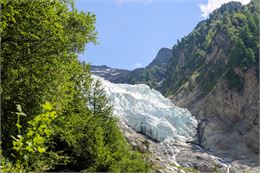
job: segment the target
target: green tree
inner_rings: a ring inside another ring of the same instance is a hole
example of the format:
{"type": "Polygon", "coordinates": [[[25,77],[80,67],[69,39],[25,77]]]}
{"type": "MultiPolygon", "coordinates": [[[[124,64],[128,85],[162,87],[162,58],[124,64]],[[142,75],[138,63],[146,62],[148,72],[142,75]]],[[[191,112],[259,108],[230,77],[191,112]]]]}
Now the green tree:
{"type": "Polygon", "coordinates": [[[16,120],[16,117],[14,113],[16,109],[16,104],[20,104],[24,111],[29,115],[20,122],[24,127],[27,121],[33,118],[32,115],[36,115],[42,112],[41,106],[46,100],[57,104],[62,107],[66,107],[72,98],[75,91],[75,85],[74,81],[80,64],[77,61],[77,53],[83,51],[86,43],[91,42],[95,42],[96,33],[94,28],[95,16],[89,13],[79,12],[71,6],[70,8],[68,2],[56,0],[51,1],[47,0],[35,0],[31,1],[25,0],[14,0],[12,1],[1,1],[1,49],[2,81],[1,85],[2,107],[1,111],[2,119],[2,125],[3,153],[10,151],[11,140],[10,135],[14,135],[18,131],[14,128],[16,120]]]}
{"type": "Polygon", "coordinates": [[[131,151],[131,148],[128,144],[122,133],[118,127],[117,120],[112,115],[112,109],[105,95],[104,90],[101,85],[100,81],[92,81],[92,86],[91,90],[83,92],[85,96],[79,99],[86,100],[80,103],[84,103],[79,106],[78,101],[75,104],[76,109],[67,110],[65,114],[59,117],[57,124],[60,124],[55,131],[59,137],[57,143],[62,143],[64,147],[62,150],[66,151],[67,155],[73,156],[72,162],[69,163],[61,168],[56,169],[55,171],[63,171],[65,169],[73,171],[79,171],[84,170],[88,172],[129,172],[136,172],[140,171],[145,172],[149,170],[149,166],[137,152],[131,151]],[[85,109],[87,104],[90,109],[85,109]]]}
{"type": "Polygon", "coordinates": [[[66,169],[72,171],[88,170],[93,171],[113,171],[117,172],[136,171],[147,171],[148,167],[139,154],[132,151],[118,127],[116,119],[112,117],[112,110],[99,83],[91,84],[91,76],[88,65],[82,64],[77,60],[77,54],[83,51],[86,43],[95,42],[96,34],[94,25],[96,17],[90,13],[79,12],[74,7],[73,0],[14,0],[12,1],[1,1],[1,53],[2,77],[1,90],[2,101],[1,105],[2,125],[2,159],[5,171],[62,171],[66,169]],[[45,104],[45,111],[41,105],[47,101],[53,104],[45,104]],[[16,108],[16,104],[20,105],[18,114],[16,108]],[[95,107],[87,107],[92,104],[95,107]]]}

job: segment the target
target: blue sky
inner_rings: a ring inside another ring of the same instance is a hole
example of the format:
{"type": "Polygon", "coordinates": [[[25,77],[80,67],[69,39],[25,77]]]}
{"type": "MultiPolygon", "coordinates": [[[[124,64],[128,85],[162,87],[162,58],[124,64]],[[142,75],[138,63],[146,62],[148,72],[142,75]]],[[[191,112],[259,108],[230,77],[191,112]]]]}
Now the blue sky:
{"type": "MultiPolygon", "coordinates": [[[[98,33],[98,45],[88,44],[84,53],[79,55],[79,59],[95,65],[105,65],[116,68],[129,69],[133,69],[139,67],[144,67],[150,63],[155,57],[160,48],[165,47],[172,48],[175,43],[184,36],[191,32],[198,22],[205,19],[209,12],[223,3],[230,0],[76,0],[76,6],[80,11],[93,12],[96,16],[96,29],[98,33]]],[[[241,0],[245,2],[250,0],[241,0]]]]}

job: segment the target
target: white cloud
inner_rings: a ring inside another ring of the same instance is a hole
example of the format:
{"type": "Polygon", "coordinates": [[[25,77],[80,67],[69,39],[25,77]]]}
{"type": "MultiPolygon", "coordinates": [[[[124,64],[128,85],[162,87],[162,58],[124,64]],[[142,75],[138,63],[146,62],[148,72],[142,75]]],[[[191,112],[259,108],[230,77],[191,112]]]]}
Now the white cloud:
{"type": "Polygon", "coordinates": [[[134,66],[134,68],[139,68],[143,67],[142,63],[136,63],[134,66]]]}
{"type": "Polygon", "coordinates": [[[241,2],[244,6],[244,4],[248,4],[251,0],[208,0],[208,3],[206,4],[200,4],[199,6],[203,17],[207,17],[210,13],[221,6],[222,4],[227,3],[232,1],[236,1],[241,2]]]}
{"type": "Polygon", "coordinates": [[[119,5],[123,5],[125,3],[141,3],[145,5],[151,4],[153,1],[154,0],[115,0],[115,2],[119,5]]]}

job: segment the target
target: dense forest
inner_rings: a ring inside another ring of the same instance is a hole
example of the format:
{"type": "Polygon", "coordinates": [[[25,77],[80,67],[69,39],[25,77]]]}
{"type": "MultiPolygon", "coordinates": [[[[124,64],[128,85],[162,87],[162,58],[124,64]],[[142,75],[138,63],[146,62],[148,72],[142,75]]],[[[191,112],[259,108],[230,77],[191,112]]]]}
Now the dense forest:
{"type": "Polygon", "coordinates": [[[2,172],[61,171],[112,172],[147,172],[150,168],[139,153],[132,149],[117,126],[117,120],[112,115],[112,109],[99,82],[92,81],[88,64],[78,62],[77,54],[84,51],[85,44],[92,42],[96,44],[97,34],[95,27],[95,14],[80,12],[75,8],[74,0],[17,0],[7,1],[1,0],[1,110],[1,168],[2,172]]]}

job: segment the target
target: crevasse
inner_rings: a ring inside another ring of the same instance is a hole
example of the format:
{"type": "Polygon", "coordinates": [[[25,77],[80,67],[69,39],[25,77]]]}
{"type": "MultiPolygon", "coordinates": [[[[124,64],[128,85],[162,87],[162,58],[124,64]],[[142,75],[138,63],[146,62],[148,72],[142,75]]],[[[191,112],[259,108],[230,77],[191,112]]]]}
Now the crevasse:
{"type": "Polygon", "coordinates": [[[138,132],[143,134],[152,139],[159,142],[166,140],[173,140],[177,142],[183,142],[192,140],[196,133],[197,121],[186,108],[180,108],[174,105],[169,99],[164,97],[161,93],[155,90],[144,84],[133,85],[127,84],[115,84],[108,81],[100,77],[92,75],[93,80],[100,80],[110,102],[113,107],[113,111],[114,115],[118,117],[120,121],[131,127],[138,132]]]}

